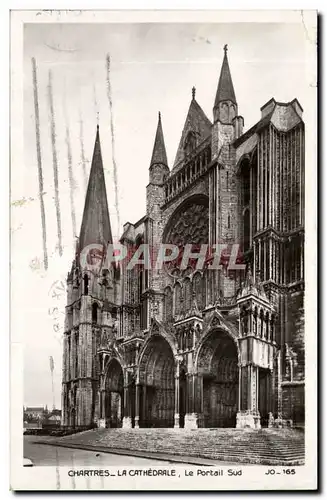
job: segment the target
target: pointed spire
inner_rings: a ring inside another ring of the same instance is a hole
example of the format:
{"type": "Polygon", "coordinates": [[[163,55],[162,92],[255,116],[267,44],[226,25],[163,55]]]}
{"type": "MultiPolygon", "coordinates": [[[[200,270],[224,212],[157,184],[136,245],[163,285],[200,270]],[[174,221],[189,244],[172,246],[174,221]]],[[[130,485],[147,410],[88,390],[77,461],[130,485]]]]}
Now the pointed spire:
{"type": "Polygon", "coordinates": [[[251,295],[255,296],[260,297],[264,300],[267,300],[267,298],[262,284],[256,280],[256,283],[252,274],[252,271],[250,266],[248,266],[248,267],[245,279],[239,292],[238,298],[242,298],[251,295]]]}
{"type": "Polygon", "coordinates": [[[248,267],[245,281],[245,285],[249,290],[253,288],[254,284],[254,281],[252,273],[251,268],[249,265],[248,267]]]}
{"type": "Polygon", "coordinates": [[[80,251],[90,244],[103,244],[112,243],[112,237],[107,198],[102,158],[99,133],[99,125],[97,124],[96,136],[92,161],[87,190],[78,247],[80,251]]]}
{"type": "Polygon", "coordinates": [[[227,54],[228,47],[225,44],[224,49],[224,56],[216,95],[214,107],[218,106],[219,102],[224,101],[231,101],[235,104],[237,104],[234,89],[230,71],[227,54]]]}
{"type": "Polygon", "coordinates": [[[164,139],[161,120],[161,114],[159,110],[158,117],[158,122],[153,151],[151,160],[150,167],[155,164],[162,164],[168,166],[167,158],[164,139]]]}
{"type": "Polygon", "coordinates": [[[193,291],[192,296],[192,301],[191,305],[190,316],[199,316],[201,317],[202,315],[199,309],[195,291],[193,291]]]}

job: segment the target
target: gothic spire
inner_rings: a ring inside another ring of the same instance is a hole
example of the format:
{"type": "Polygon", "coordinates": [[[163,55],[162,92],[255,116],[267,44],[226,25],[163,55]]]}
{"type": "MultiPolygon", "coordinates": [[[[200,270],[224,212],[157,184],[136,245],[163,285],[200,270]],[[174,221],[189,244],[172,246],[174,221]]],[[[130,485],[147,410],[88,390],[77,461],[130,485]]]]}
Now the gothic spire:
{"type": "Polygon", "coordinates": [[[197,138],[196,144],[198,145],[203,141],[210,136],[212,127],[212,123],[205,114],[195,98],[195,87],[193,87],[192,92],[192,97],[184,125],[179,145],[177,150],[172,172],[173,171],[177,171],[183,164],[185,156],[185,145],[187,138],[187,136],[191,133],[195,134],[197,138]]]}
{"type": "Polygon", "coordinates": [[[99,133],[99,125],[97,125],[97,129],[93,155],[92,162],[86,196],[83,215],[79,240],[79,250],[81,250],[90,244],[103,244],[112,243],[112,237],[107,198],[102,158],[99,133]]]}
{"type": "Polygon", "coordinates": [[[220,102],[225,101],[231,101],[235,104],[237,104],[234,89],[230,71],[228,59],[227,54],[228,49],[226,44],[224,47],[224,56],[216,95],[214,107],[218,106],[220,102]]]}
{"type": "Polygon", "coordinates": [[[168,166],[166,151],[163,133],[161,119],[161,113],[159,112],[158,118],[158,122],[154,145],[153,150],[150,166],[150,167],[155,164],[162,164],[166,166],[168,166]]]}

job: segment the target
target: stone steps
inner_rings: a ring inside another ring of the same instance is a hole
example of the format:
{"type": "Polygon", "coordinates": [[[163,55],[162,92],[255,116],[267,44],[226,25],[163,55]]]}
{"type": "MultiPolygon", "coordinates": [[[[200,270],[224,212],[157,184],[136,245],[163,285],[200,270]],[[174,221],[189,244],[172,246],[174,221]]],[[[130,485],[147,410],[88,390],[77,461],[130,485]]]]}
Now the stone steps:
{"type": "Polygon", "coordinates": [[[305,452],[304,447],[304,433],[293,429],[283,430],[264,429],[260,430],[218,429],[200,429],[196,430],[170,429],[97,429],[59,438],[55,440],[67,444],[72,443],[77,445],[98,446],[116,449],[160,453],[168,453],[178,456],[191,456],[233,463],[258,463],[270,465],[299,465],[304,463],[305,452]]]}

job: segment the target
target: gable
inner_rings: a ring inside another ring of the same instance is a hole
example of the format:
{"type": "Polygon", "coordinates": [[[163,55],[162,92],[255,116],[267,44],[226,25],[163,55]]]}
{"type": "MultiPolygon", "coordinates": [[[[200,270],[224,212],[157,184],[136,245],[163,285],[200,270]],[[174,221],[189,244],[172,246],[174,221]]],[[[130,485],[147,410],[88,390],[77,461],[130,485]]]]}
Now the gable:
{"type": "Polygon", "coordinates": [[[177,151],[172,172],[176,172],[182,165],[181,163],[186,156],[187,144],[191,140],[196,148],[199,145],[210,136],[212,124],[200,106],[194,98],[191,102],[184,125],[180,141],[177,151]]]}

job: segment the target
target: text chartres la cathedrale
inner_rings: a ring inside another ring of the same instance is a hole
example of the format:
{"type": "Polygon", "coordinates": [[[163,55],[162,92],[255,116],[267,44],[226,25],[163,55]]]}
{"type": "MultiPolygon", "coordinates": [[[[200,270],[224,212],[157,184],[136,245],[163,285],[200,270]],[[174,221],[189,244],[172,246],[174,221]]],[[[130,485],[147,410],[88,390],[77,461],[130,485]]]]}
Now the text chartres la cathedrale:
{"type": "MultiPolygon", "coordinates": [[[[69,470],[67,474],[71,477],[108,477],[119,476],[117,477],[130,476],[132,477],[137,476],[161,476],[180,477],[181,474],[188,477],[197,476],[224,476],[224,469],[214,469],[206,470],[204,469],[190,470],[185,469],[182,471],[175,469],[154,469],[150,468],[148,469],[125,469],[113,471],[108,469],[91,469],[69,470]]],[[[229,469],[226,471],[228,476],[242,476],[242,469],[229,469]]]]}

